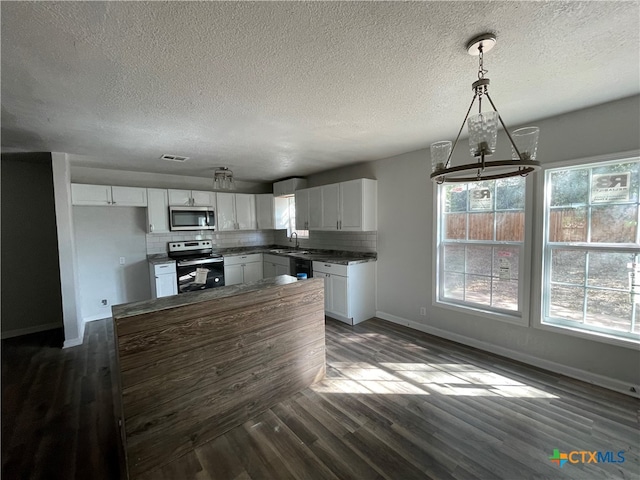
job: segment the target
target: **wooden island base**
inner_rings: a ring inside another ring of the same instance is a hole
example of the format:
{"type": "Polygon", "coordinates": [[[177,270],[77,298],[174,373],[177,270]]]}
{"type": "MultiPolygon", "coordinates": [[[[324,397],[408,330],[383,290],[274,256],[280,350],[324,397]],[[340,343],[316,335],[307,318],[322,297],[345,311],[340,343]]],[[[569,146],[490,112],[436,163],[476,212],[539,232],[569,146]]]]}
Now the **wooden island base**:
{"type": "Polygon", "coordinates": [[[168,463],[226,432],[324,377],[325,373],[324,288],[323,279],[298,280],[287,275],[243,285],[225,287],[113,307],[114,331],[117,355],[120,411],[115,412],[122,422],[121,433],[128,478],[137,479],[168,463]]]}

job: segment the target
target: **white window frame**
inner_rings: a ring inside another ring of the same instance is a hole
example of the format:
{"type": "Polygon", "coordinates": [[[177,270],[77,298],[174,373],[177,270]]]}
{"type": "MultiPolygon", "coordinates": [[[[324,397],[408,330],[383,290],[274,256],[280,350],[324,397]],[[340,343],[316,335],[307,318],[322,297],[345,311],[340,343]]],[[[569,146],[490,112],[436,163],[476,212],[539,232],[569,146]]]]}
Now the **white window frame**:
{"type": "Polygon", "coordinates": [[[539,201],[540,208],[536,208],[535,222],[541,228],[537,228],[534,241],[537,248],[533,256],[533,263],[535,267],[531,275],[538,280],[533,286],[532,297],[537,299],[532,305],[532,326],[537,329],[571,336],[598,342],[637,349],[640,342],[635,339],[613,335],[592,330],[587,330],[568,325],[564,325],[544,322],[545,308],[548,296],[546,289],[546,280],[548,270],[543,263],[548,261],[548,256],[544,255],[546,247],[547,223],[548,196],[546,195],[548,186],[546,180],[548,171],[552,170],[582,166],[586,168],[593,164],[620,163],[626,160],[632,161],[640,157],[640,149],[622,152],[550,163],[543,166],[542,171],[537,173],[536,197],[539,201]]]}
{"type": "MultiPolygon", "coordinates": [[[[485,307],[475,304],[467,303],[440,298],[441,284],[441,261],[440,257],[441,233],[443,228],[444,208],[441,201],[441,186],[434,183],[433,196],[436,216],[434,232],[432,257],[434,267],[432,271],[432,306],[484,318],[529,327],[530,296],[531,276],[525,272],[531,272],[531,255],[533,215],[532,207],[533,203],[533,190],[532,175],[527,175],[525,182],[525,199],[524,216],[525,220],[522,250],[519,260],[518,298],[519,310],[513,311],[498,309],[489,306],[485,307]]],[[[491,245],[502,245],[509,246],[510,242],[498,242],[490,241],[491,245]]]]}

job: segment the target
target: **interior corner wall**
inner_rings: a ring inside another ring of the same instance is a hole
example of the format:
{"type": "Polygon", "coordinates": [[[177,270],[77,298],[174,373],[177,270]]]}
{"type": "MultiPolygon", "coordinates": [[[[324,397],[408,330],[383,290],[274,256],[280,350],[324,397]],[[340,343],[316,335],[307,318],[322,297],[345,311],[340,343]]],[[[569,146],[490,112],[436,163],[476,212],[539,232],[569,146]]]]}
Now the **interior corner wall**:
{"type": "Polygon", "coordinates": [[[63,327],[61,287],[58,257],[58,241],[54,203],[54,191],[51,153],[14,153],[1,155],[1,280],[2,284],[1,301],[1,330],[3,338],[63,327]]]}
{"type": "MultiPolygon", "coordinates": [[[[377,294],[377,311],[380,316],[438,335],[553,369],[551,365],[561,367],[556,371],[582,373],[595,378],[610,379],[621,384],[640,385],[640,351],[636,348],[628,348],[531,327],[519,326],[479,316],[443,308],[433,304],[433,256],[435,225],[432,182],[429,178],[430,170],[429,150],[421,150],[365,164],[324,172],[309,178],[309,185],[320,185],[364,177],[378,179],[377,294]],[[427,309],[427,317],[419,316],[421,306],[427,309]]],[[[640,95],[593,107],[534,122],[540,129],[540,142],[538,158],[545,163],[640,149],[640,95]]],[[[498,142],[504,150],[498,155],[510,155],[506,138],[501,131],[498,142]]],[[[466,144],[463,139],[455,153],[468,161],[466,144]]],[[[539,292],[531,297],[532,308],[540,304],[539,292]]],[[[539,244],[525,253],[534,257],[539,254],[539,244]]],[[[534,268],[532,282],[539,282],[540,269],[534,268]]],[[[534,207],[542,204],[543,199],[534,197],[534,207]]],[[[540,177],[534,177],[534,182],[540,181],[540,177]]]]}

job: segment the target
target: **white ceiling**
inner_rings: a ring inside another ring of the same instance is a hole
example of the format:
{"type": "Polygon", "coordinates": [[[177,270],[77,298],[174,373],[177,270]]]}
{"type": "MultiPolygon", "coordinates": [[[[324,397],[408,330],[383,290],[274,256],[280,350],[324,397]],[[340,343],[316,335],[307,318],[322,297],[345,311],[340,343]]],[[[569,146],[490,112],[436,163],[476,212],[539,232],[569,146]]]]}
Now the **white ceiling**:
{"type": "Polygon", "coordinates": [[[499,44],[485,56],[492,96],[508,126],[510,126],[640,93],[640,2],[516,2],[175,2],[1,2],[1,47],[2,151],[52,151],[69,153],[74,165],[209,177],[216,166],[229,166],[242,181],[270,181],[296,175],[306,175],[350,163],[377,159],[423,148],[436,140],[454,138],[472,97],[471,84],[477,77],[477,57],[468,56],[464,47],[468,39],[486,31],[496,33],[499,44]],[[192,157],[184,165],[158,159],[163,153],[192,157]]]}

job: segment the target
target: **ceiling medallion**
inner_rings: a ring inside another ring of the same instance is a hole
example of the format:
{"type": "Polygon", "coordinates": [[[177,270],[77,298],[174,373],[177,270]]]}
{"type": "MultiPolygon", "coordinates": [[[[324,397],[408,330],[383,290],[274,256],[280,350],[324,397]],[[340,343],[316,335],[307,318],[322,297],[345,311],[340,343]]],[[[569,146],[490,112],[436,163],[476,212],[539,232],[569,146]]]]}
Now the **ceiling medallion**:
{"type": "Polygon", "coordinates": [[[438,183],[453,182],[469,182],[498,179],[516,176],[525,176],[540,169],[540,164],[536,159],[539,129],[535,127],[520,128],[510,133],[500,115],[488,92],[490,80],[484,76],[489,72],[483,68],[483,55],[494,47],[496,43],[495,35],[487,33],[472,39],[467,45],[467,52],[471,55],[477,55],[479,59],[478,80],[472,83],[474,96],[453,145],[450,141],[439,141],[431,145],[432,172],[430,178],[438,183]],[[468,125],[470,154],[478,160],[472,163],[456,166],[451,165],[451,158],[466,122],[468,125]],[[493,155],[496,149],[498,122],[502,125],[512,147],[512,159],[486,161],[486,157],[493,155]],[[493,110],[482,112],[482,97],[487,98],[493,110]],[[477,98],[478,102],[478,114],[469,115],[477,98]]]}

